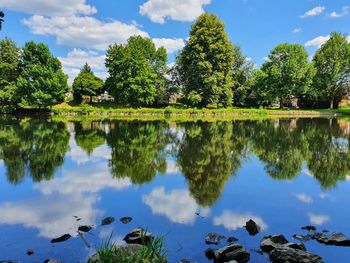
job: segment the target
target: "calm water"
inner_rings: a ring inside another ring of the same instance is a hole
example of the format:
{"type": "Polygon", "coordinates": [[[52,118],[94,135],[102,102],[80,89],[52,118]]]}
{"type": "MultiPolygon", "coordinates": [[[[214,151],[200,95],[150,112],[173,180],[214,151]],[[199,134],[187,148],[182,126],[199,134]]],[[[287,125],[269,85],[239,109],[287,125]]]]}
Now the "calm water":
{"type": "MultiPolygon", "coordinates": [[[[350,237],[350,149],[349,145],[350,121],[339,119],[306,119],[212,122],[120,121],[59,121],[23,118],[19,119],[1,118],[0,126],[0,260],[9,259],[27,262],[41,262],[48,258],[60,259],[66,262],[84,262],[102,242],[108,239],[112,232],[114,241],[120,242],[125,234],[133,228],[141,226],[158,235],[165,235],[169,261],[178,262],[182,257],[198,262],[206,262],[204,237],[209,232],[218,232],[228,236],[236,236],[247,249],[255,250],[264,235],[283,233],[290,241],[295,233],[303,233],[299,227],[311,223],[321,230],[341,231],[350,237]],[[82,239],[76,232],[78,225],[97,225],[105,216],[131,216],[135,219],[129,225],[123,225],[117,220],[114,224],[96,228],[82,239]],[[262,232],[255,237],[250,237],[242,227],[250,217],[262,226],[262,232]],[[52,245],[50,239],[69,233],[75,237],[63,243],[52,245]],[[30,257],[26,255],[27,249],[33,249],[36,253],[30,257]]],[[[312,241],[305,244],[309,251],[321,255],[326,262],[350,262],[350,248],[324,246],[312,241]]],[[[266,257],[251,251],[251,262],[268,262],[266,257]]]]}

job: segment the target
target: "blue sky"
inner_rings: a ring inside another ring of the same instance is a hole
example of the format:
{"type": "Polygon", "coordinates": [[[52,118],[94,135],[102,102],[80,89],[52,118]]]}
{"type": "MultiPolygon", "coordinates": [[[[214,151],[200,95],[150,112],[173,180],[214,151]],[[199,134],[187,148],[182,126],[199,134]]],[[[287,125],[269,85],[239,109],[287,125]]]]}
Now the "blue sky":
{"type": "Polygon", "coordinates": [[[6,13],[4,28],[0,33],[0,39],[8,35],[21,46],[27,41],[32,40],[48,44],[53,54],[61,59],[65,72],[69,75],[71,80],[79,72],[79,68],[87,61],[91,64],[94,71],[101,77],[106,77],[106,71],[103,64],[105,49],[112,43],[125,43],[126,39],[132,35],[139,34],[151,37],[158,46],[164,45],[168,49],[169,57],[169,63],[173,62],[176,54],[183,46],[185,41],[188,37],[191,24],[204,11],[217,14],[226,24],[226,29],[232,42],[241,46],[244,54],[259,66],[273,47],[282,42],[299,43],[305,46],[311,56],[326,39],[330,32],[337,31],[344,33],[350,33],[350,0],[173,0],[134,0],[130,1],[118,0],[0,0],[0,9],[6,13]]]}

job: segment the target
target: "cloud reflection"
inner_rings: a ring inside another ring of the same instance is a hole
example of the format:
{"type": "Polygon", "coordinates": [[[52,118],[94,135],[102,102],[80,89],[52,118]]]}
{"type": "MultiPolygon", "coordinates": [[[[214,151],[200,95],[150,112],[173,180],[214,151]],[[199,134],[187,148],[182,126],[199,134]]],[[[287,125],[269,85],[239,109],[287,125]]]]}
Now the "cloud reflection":
{"type": "Polygon", "coordinates": [[[330,221],[330,217],[328,215],[316,214],[312,213],[308,213],[308,216],[311,223],[319,226],[323,225],[329,222],[330,221]]]}

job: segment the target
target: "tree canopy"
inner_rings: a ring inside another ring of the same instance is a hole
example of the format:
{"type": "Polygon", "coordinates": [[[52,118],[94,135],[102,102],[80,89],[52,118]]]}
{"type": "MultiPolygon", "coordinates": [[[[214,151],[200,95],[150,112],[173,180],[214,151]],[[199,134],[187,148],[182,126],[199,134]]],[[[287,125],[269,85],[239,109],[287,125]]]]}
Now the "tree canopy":
{"type": "Polygon", "coordinates": [[[234,59],[233,45],[229,40],[225,28],[224,23],[220,21],[216,15],[205,13],[199,17],[192,27],[190,34],[189,40],[177,59],[180,76],[184,86],[184,92],[187,97],[188,104],[191,106],[210,107],[215,108],[232,106],[233,92],[232,93],[233,82],[232,70],[234,59]]]}
{"type": "Polygon", "coordinates": [[[335,100],[341,98],[339,97],[349,91],[350,85],[350,44],[347,39],[347,36],[335,32],[330,35],[330,39],[324,44],[321,47],[316,53],[313,59],[314,64],[316,68],[316,73],[313,84],[314,91],[321,99],[325,99],[329,102],[330,108],[333,108],[335,100]]]}
{"type": "Polygon", "coordinates": [[[157,49],[151,39],[140,36],[134,36],[129,38],[127,44],[115,44],[110,46],[107,51],[106,60],[106,66],[108,70],[109,76],[106,82],[106,85],[109,92],[115,98],[116,102],[122,105],[141,106],[149,106],[154,105],[157,100],[164,90],[167,54],[165,48],[161,47],[157,49]]]}
{"type": "Polygon", "coordinates": [[[17,88],[16,95],[20,101],[21,105],[39,107],[39,108],[44,107],[62,102],[64,100],[65,94],[68,90],[67,81],[67,76],[63,73],[61,63],[57,58],[52,55],[49,49],[46,45],[41,43],[37,44],[33,42],[27,42],[23,49],[21,60],[21,74],[17,80],[17,88]]]}
{"type": "Polygon", "coordinates": [[[81,102],[82,100],[82,96],[89,96],[90,98],[90,102],[92,102],[92,97],[98,95],[102,92],[104,83],[103,80],[94,75],[88,63],[85,63],[78,76],[74,79],[72,87],[73,91],[74,100],[77,102],[81,102]]]}

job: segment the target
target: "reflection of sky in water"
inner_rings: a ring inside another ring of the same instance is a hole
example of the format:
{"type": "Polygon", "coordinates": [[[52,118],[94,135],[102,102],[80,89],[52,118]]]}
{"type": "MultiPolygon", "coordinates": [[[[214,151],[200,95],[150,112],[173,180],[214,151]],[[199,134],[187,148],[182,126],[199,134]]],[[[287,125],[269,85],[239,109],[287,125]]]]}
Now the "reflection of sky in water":
{"type": "MultiPolygon", "coordinates": [[[[275,180],[268,176],[263,164],[256,156],[251,154],[242,164],[236,175],[227,180],[220,197],[211,208],[199,205],[189,189],[189,184],[184,177],[175,157],[169,155],[166,160],[166,173],[162,175],[158,173],[153,181],[134,187],[129,177],[112,178],[110,171],[111,148],[105,144],[95,148],[90,155],[76,144],[74,129],[70,128],[69,152],[67,152],[64,163],[57,171],[54,179],[33,183],[28,176],[21,184],[12,185],[7,181],[4,163],[0,160],[0,232],[0,259],[8,259],[42,261],[47,258],[58,258],[69,262],[78,258],[86,259],[102,241],[108,239],[113,231],[113,240],[122,244],[122,237],[134,227],[143,226],[153,233],[166,235],[168,251],[170,262],[177,262],[182,258],[192,259],[198,262],[206,262],[204,251],[207,247],[204,243],[204,237],[209,232],[219,232],[227,236],[235,236],[239,238],[239,242],[249,249],[256,249],[263,235],[283,233],[289,240],[294,233],[303,233],[299,227],[311,223],[322,229],[341,231],[350,236],[348,225],[350,219],[348,209],[350,185],[348,181],[339,182],[335,188],[323,189],[304,164],[298,176],[290,180],[275,180]],[[129,225],[124,225],[119,222],[105,227],[98,227],[84,237],[93,248],[87,248],[76,232],[77,227],[82,224],[98,225],[101,219],[106,216],[131,216],[135,219],[129,225]],[[252,219],[262,226],[262,233],[251,238],[242,227],[248,219],[252,219]],[[66,242],[51,246],[50,239],[69,232],[74,238],[66,242]],[[30,248],[37,252],[30,258],[24,254],[30,248]],[[79,222],[73,216],[81,218],[79,222]]],[[[323,246],[313,241],[306,244],[309,251],[320,255],[328,262],[345,262],[350,256],[349,249],[323,246]]],[[[266,258],[256,253],[251,252],[252,262],[268,262],[266,258]]],[[[170,131],[177,139],[182,140],[185,132],[182,128],[178,134],[173,126],[170,131]]],[[[175,144],[166,146],[167,151],[179,145],[175,144]]]]}

